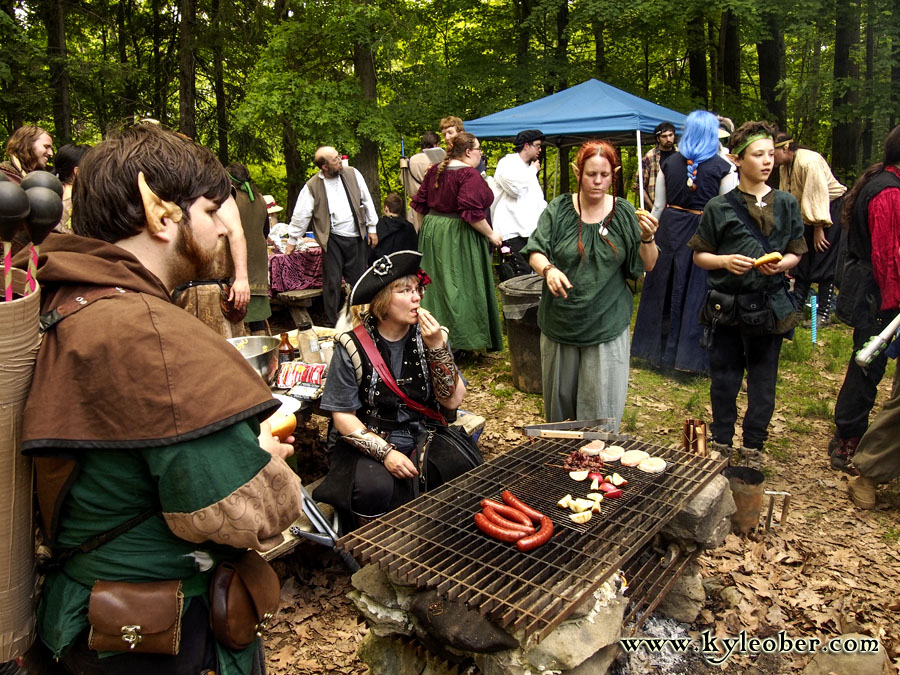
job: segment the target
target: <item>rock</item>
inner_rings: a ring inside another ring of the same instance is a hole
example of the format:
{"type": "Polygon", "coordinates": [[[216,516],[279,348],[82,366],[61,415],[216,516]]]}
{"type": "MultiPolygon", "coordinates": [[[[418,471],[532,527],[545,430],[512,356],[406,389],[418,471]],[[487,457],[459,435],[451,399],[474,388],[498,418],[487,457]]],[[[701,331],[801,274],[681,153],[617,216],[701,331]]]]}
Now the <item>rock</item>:
{"type": "Polygon", "coordinates": [[[409,646],[392,639],[378,636],[370,632],[363,638],[356,655],[368,666],[371,675],[419,675],[426,666],[426,659],[409,646]]]}
{"type": "Polygon", "coordinates": [[[720,598],[728,607],[738,607],[742,598],[742,595],[738,589],[734,586],[730,586],[722,589],[719,593],[720,598]]]}
{"type": "Polygon", "coordinates": [[[440,643],[466,652],[489,653],[516,648],[518,644],[516,639],[484,617],[460,603],[452,602],[441,597],[434,591],[425,591],[412,598],[409,609],[411,614],[415,617],[419,626],[440,643]]]}
{"type": "Polygon", "coordinates": [[[714,596],[718,595],[720,591],[724,589],[725,585],[721,578],[717,576],[712,576],[703,578],[702,583],[705,591],[708,596],[714,596]]]}
{"type": "Polygon", "coordinates": [[[619,578],[617,574],[601,586],[595,593],[597,600],[592,611],[583,618],[565,621],[537,645],[527,650],[524,655],[524,660],[539,671],[552,670],[569,670],[582,664],[600,650],[609,645],[616,644],[621,634],[623,617],[628,602],[618,590],[619,578]]]}
{"type": "Polygon", "coordinates": [[[698,566],[693,562],[676,581],[669,592],[658,607],[658,611],[667,616],[683,623],[693,623],[705,604],[706,596],[698,566]]]}
{"type": "Polygon", "coordinates": [[[407,613],[401,610],[388,607],[379,603],[370,596],[355,590],[348,593],[347,597],[365,618],[371,631],[380,636],[397,635],[412,635],[413,631],[407,613]]]}
{"type": "Polygon", "coordinates": [[[734,513],[735,507],[728,480],[720,475],[715,478],[668,523],[662,531],[663,536],[678,541],[695,541],[703,548],[714,548],[721,545],[730,529],[730,524],[723,530],[722,521],[734,513]]]}
{"type": "Polygon", "coordinates": [[[351,582],[354,588],[361,592],[366,594],[381,604],[388,607],[397,607],[396,593],[387,576],[377,565],[370,564],[361,568],[351,576],[351,582]]]}
{"type": "Polygon", "coordinates": [[[604,675],[609,669],[619,652],[619,646],[617,642],[606,646],[575,668],[567,672],[566,675],[604,675]]]}
{"type": "Polygon", "coordinates": [[[826,652],[827,644],[816,654],[803,671],[803,675],[827,675],[831,673],[838,673],[842,675],[881,675],[887,659],[886,651],[877,639],[856,633],[849,633],[834,639],[842,644],[842,649],[847,650],[855,646],[855,650],[851,653],[831,651],[826,652]],[[877,649],[870,652],[861,651],[866,644],[873,645],[877,644],[877,649]]]}
{"type": "Polygon", "coordinates": [[[458,669],[439,659],[400,640],[376,636],[369,632],[364,638],[358,650],[358,656],[369,668],[370,675],[449,675],[459,673],[458,669]]]}
{"type": "Polygon", "coordinates": [[[522,651],[518,649],[505,652],[500,652],[492,654],[475,654],[474,658],[481,675],[535,675],[532,669],[522,663],[522,651]]]}

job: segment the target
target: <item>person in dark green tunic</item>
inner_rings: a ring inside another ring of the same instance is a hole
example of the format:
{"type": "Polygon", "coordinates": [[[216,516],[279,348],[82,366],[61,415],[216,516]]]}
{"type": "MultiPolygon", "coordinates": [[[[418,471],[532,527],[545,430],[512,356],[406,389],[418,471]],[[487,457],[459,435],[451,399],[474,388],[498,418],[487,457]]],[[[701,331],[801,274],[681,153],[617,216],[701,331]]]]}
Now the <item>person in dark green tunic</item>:
{"type": "Polygon", "coordinates": [[[694,250],[693,261],[708,272],[707,281],[710,289],[723,295],[709,295],[701,320],[713,328],[710,351],[711,399],[713,418],[710,428],[714,444],[726,454],[730,454],[737,414],[736,399],[746,371],[748,391],[748,407],[743,420],[743,438],[739,461],[746,465],[759,468],[771,418],[774,411],[778,362],[782,341],[799,320],[787,289],[785,272],[796,266],[807,249],[798,202],[789,193],[769,188],[766,181],[774,165],[774,128],[763,122],[747,122],[731,136],[732,160],[739,169],[739,186],[727,194],[715,197],[706,204],[697,232],[687,244],[694,250]],[[770,252],[782,254],[778,261],[755,265],[757,259],[770,252]],[[735,307],[735,312],[720,312],[723,320],[713,319],[713,307],[735,307]]]}
{"type": "Polygon", "coordinates": [[[44,242],[38,274],[43,311],[53,322],[44,333],[25,410],[22,430],[23,452],[34,458],[37,496],[45,542],[52,547],[58,567],[47,573],[36,613],[39,639],[69,672],[111,675],[192,675],[212,671],[224,675],[260,673],[261,642],[235,651],[216,641],[210,628],[209,578],[216,564],[252,549],[265,552],[282,541],[281,533],[300,515],[300,481],[284,460],[294,449],[273,436],[265,419],[280,405],[240,353],[208,327],[173,304],[169,291],[179,284],[207,273],[216,243],[226,232],[220,212],[224,204],[234,207],[227,175],[212,153],[176,133],[142,123],[102,142],[85,156],[75,185],[74,234],[53,234],[44,242]],[[172,596],[150,595],[139,608],[131,605],[119,651],[97,652],[89,646],[91,590],[98,580],[130,584],[178,580],[184,599],[177,655],[130,651],[127,628],[155,632],[146,609],[177,606],[172,596]],[[92,550],[74,550],[90,542],[92,550]]]}
{"type": "Polygon", "coordinates": [[[528,243],[521,251],[537,274],[545,279],[538,315],[541,338],[542,379],[546,421],[583,420],[613,418],[617,429],[625,407],[629,367],[629,327],[634,295],[626,280],[635,280],[654,265],[659,253],[654,240],[658,221],[645,211],[637,215],[631,203],[614,197],[620,168],[614,147],[604,141],[590,141],[581,146],[574,165],[579,191],[559,196],[548,205],[528,243]]]}

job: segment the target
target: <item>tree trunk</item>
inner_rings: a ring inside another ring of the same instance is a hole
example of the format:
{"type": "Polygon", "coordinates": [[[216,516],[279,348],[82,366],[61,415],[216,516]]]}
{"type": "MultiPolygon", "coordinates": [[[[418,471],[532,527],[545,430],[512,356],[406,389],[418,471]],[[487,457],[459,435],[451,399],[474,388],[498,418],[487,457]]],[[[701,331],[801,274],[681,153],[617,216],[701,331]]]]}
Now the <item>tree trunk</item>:
{"type": "Polygon", "coordinates": [[[125,77],[122,91],[119,96],[119,104],[117,108],[117,114],[120,120],[133,120],[136,110],[136,102],[137,94],[134,75],[130,72],[127,46],[129,33],[126,24],[126,11],[125,0],[119,0],[116,10],[117,36],[116,35],[118,56],[125,77]]]}
{"type": "Polygon", "coordinates": [[[786,129],[787,125],[786,103],[784,96],[778,96],[777,87],[784,75],[784,56],[785,50],[784,35],[779,14],[772,13],[765,18],[766,35],[764,39],[757,43],[758,67],[760,96],[769,113],[781,129],[786,129]]]}
{"type": "Polygon", "coordinates": [[[707,53],[704,27],[705,23],[699,14],[688,25],[687,37],[688,41],[688,59],[691,97],[704,108],[708,108],[709,100],[708,94],[707,53]]]}
{"type": "Polygon", "coordinates": [[[595,72],[598,79],[604,80],[606,76],[607,66],[605,38],[605,24],[599,17],[592,19],[592,27],[594,36],[595,50],[595,72]]]}
{"type": "MultiPolygon", "coordinates": [[[[532,11],[532,0],[514,0],[512,4],[516,31],[516,70],[519,77],[524,79],[527,75],[529,65],[528,60],[531,32],[526,25],[532,11]]],[[[517,105],[523,103],[525,92],[523,87],[516,87],[515,100],[517,105]]]]}
{"type": "MultiPolygon", "coordinates": [[[[376,209],[376,213],[380,213],[381,206],[379,173],[378,168],[378,144],[370,138],[360,138],[360,152],[354,160],[354,164],[361,173],[372,196],[376,209]]],[[[374,55],[371,48],[367,45],[358,44],[354,46],[354,70],[360,81],[363,97],[373,108],[377,105],[376,78],[374,55]]]]}
{"type": "Polygon", "coordinates": [[[151,0],[151,32],[152,48],[150,56],[150,80],[154,89],[151,96],[153,116],[163,124],[165,124],[165,93],[162,72],[162,61],[161,57],[162,47],[160,24],[160,0],[151,0]]]}
{"type": "Polygon", "coordinates": [[[218,145],[218,158],[224,166],[229,163],[228,124],[227,104],[225,91],[223,65],[224,58],[223,51],[224,29],[221,13],[220,0],[212,0],[211,8],[215,23],[215,30],[213,46],[214,86],[216,101],[216,110],[218,145]]]}
{"type": "Polygon", "coordinates": [[[191,138],[195,138],[196,134],[195,101],[195,70],[194,47],[195,4],[193,0],[179,0],[180,19],[179,40],[179,131],[191,138]]]}
{"type": "Polygon", "coordinates": [[[718,27],[713,20],[707,21],[707,42],[710,48],[708,49],[709,67],[709,71],[712,76],[711,99],[711,106],[713,110],[721,109],[722,103],[723,78],[721,54],[725,48],[721,43],[724,34],[722,23],[718,27]]]}
{"type": "Polygon", "coordinates": [[[862,167],[870,166],[873,148],[873,124],[875,71],[874,70],[875,46],[875,27],[877,7],[875,0],[867,0],[866,50],[865,57],[866,64],[865,81],[865,108],[863,129],[861,138],[862,144],[862,167]]]}
{"type": "Polygon", "coordinates": [[[859,76],[858,65],[851,55],[860,40],[859,9],[853,0],[836,0],[835,40],[834,51],[834,82],[832,138],[832,165],[837,176],[845,180],[854,173],[857,162],[860,130],[858,101],[859,95],[856,86],[859,76]]]}
{"type": "Polygon", "coordinates": [[[730,98],[737,98],[740,94],[741,60],[741,52],[739,19],[729,9],[723,13],[722,24],[722,34],[721,38],[722,50],[721,58],[722,66],[722,81],[726,95],[730,98]]]}
{"type": "Polygon", "coordinates": [[[297,147],[298,143],[297,136],[289,121],[285,117],[282,127],[282,145],[285,162],[287,190],[288,191],[287,202],[288,206],[285,218],[288,223],[294,209],[295,203],[303,184],[303,178],[301,160],[297,147]]]}
{"type": "Polygon", "coordinates": [[[71,142],[72,138],[70,92],[70,80],[67,63],[67,52],[65,20],[66,16],[64,0],[54,0],[45,6],[45,24],[47,35],[47,50],[52,98],[52,106],[54,122],[54,140],[58,146],[71,142]]]}
{"type": "Polygon", "coordinates": [[[567,88],[568,54],[569,38],[568,34],[569,16],[569,5],[568,0],[563,0],[560,4],[556,18],[556,25],[557,41],[554,61],[556,72],[553,79],[556,81],[556,91],[561,91],[567,88]]]}

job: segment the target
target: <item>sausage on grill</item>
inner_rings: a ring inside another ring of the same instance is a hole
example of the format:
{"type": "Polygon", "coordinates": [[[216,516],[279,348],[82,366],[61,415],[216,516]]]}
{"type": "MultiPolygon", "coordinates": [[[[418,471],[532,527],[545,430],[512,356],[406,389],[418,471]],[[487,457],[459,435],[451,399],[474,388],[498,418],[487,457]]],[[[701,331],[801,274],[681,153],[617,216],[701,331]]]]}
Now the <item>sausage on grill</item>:
{"type": "Polygon", "coordinates": [[[484,533],[497,540],[510,543],[516,542],[525,536],[525,532],[504,528],[490,521],[483,513],[479,512],[474,515],[474,520],[477,527],[484,533]]]}
{"type": "Polygon", "coordinates": [[[526,535],[534,534],[536,530],[532,525],[526,525],[506,519],[500,514],[491,505],[485,505],[483,512],[487,519],[503,528],[519,531],[526,535]]]}
{"type": "Polygon", "coordinates": [[[513,495],[510,491],[506,490],[501,495],[503,502],[509,506],[523,512],[527,516],[536,524],[540,522],[544,515],[538,511],[528,506],[513,495]]]}
{"type": "Polygon", "coordinates": [[[516,546],[519,551],[528,552],[548,542],[553,532],[553,525],[550,517],[542,516],[540,522],[540,528],[535,534],[524,537],[516,541],[516,546]]]}
{"type": "Polygon", "coordinates": [[[492,507],[495,512],[504,517],[519,523],[532,529],[532,520],[522,511],[511,506],[489,499],[482,499],[481,504],[482,508],[492,507]]]}

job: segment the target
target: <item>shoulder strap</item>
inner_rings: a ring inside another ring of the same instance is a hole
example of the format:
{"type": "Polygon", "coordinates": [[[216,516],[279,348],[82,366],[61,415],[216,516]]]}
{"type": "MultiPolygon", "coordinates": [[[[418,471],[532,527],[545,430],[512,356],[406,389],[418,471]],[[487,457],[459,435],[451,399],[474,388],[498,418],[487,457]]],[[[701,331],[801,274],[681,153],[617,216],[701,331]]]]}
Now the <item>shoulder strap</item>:
{"type": "Polygon", "coordinates": [[[396,383],[391,372],[378,351],[376,346],[367,331],[364,324],[359,324],[353,331],[371,362],[374,369],[391,390],[411,409],[422,414],[431,419],[446,424],[446,421],[441,414],[407,397],[396,383]]]}
{"type": "Polygon", "coordinates": [[[101,299],[129,292],[121,287],[96,287],[66,301],[56,308],[40,316],[40,333],[44,333],[65,318],[77,312],[96,301],[101,299]]]}
{"type": "Polygon", "coordinates": [[[134,528],[160,512],[159,508],[154,506],[126,521],[104,532],[94,536],[77,547],[59,550],[55,551],[53,556],[41,566],[44,572],[62,567],[70,558],[79,553],[87,553],[94,550],[134,528]]]}
{"type": "MultiPolygon", "coordinates": [[[[741,203],[742,199],[736,194],[737,189],[735,188],[724,195],[735,213],[744,225],[763,247],[766,253],[770,253],[774,250],[762,232],[747,210],[746,205],[741,203]]],[[[774,199],[774,190],[772,195],[774,199]]]]}

